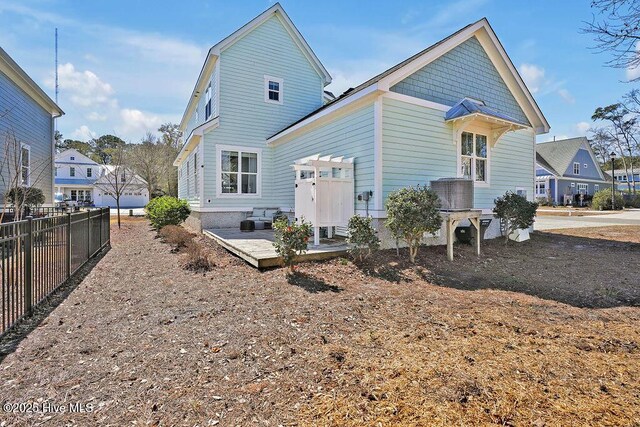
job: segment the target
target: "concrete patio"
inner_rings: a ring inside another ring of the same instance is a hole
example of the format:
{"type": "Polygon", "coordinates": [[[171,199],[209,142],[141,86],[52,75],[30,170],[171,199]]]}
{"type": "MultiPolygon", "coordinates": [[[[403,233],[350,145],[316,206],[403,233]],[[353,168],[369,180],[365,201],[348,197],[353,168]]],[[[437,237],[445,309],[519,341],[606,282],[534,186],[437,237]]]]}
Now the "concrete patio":
{"type": "MultiPolygon", "coordinates": [[[[202,232],[207,236],[215,240],[219,244],[232,253],[236,255],[255,267],[260,268],[272,267],[281,265],[281,258],[277,255],[273,244],[275,236],[273,230],[258,230],[251,232],[245,232],[235,229],[206,229],[202,232]]],[[[311,260],[321,260],[344,255],[347,250],[347,245],[344,239],[336,238],[332,239],[321,239],[320,245],[316,247],[310,242],[307,252],[299,257],[300,260],[310,261],[311,260]]]]}

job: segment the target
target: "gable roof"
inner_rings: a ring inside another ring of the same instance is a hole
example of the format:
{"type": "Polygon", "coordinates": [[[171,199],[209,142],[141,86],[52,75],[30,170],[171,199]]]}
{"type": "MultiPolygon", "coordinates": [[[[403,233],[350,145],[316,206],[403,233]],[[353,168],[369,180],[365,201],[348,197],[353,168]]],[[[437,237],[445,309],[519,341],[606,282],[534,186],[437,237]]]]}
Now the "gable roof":
{"type": "Polygon", "coordinates": [[[529,127],[528,123],[524,123],[506,114],[500,112],[479,102],[466,98],[460,101],[445,113],[445,121],[452,120],[475,114],[483,115],[499,119],[505,121],[529,127]]]}
{"type": "MultiPolygon", "coordinates": [[[[55,157],[54,162],[62,162],[62,158],[68,155],[74,155],[74,157],[78,157],[84,160],[84,163],[88,163],[98,165],[98,163],[87,156],[83,154],[76,149],[70,148],[56,154],[55,157]]],[[[74,162],[76,163],[80,163],[77,158],[74,162]]]]}
{"type": "Polygon", "coordinates": [[[333,101],[328,103],[271,136],[268,141],[309,119],[323,110],[347,103],[365,90],[375,88],[386,92],[394,84],[410,75],[475,35],[482,36],[480,40],[482,46],[493,46],[492,51],[487,53],[495,64],[494,58],[502,61],[502,67],[496,67],[499,73],[512,92],[516,100],[535,129],[537,134],[549,132],[550,126],[520,75],[510,59],[486,18],[482,19],[470,24],[383,72],[375,76],[354,88],[350,88],[333,101]]]}
{"type": "Polygon", "coordinates": [[[0,46],[0,71],[7,75],[11,81],[17,85],[43,108],[50,113],[54,117],[58,117],[64,115],[63,111],[28,75],[0,46]]]}
{"type": "Polygon", "coordinates": [[[536,144],[536,160],[538,164],[558,176],[563,176],[568,167],[573,161],[575,156],[579,149],[583,148],[589,151],[593,161],[597,168],[602,179],[605,180],[605,177],[595,156],[586,136],[566,139],[541,143],[536,144]]]}
{"type": "Polygon", "coordinates": [[[295,26],[278,1],[271,7],[263,12],[231,34],[210,48],[192,93],[180,124],[180,128],[184,129],[186,126],[185,120],[189,117],[199,93],[201,93],[207,77],[212,71],[222,51],[229,47],[273,16],[277,16],[296,44],[301,50],[319,75],[324,79],[325,86],[331,83],[332,79],[328,71],[320,61],[302,35],[295,26]]]}

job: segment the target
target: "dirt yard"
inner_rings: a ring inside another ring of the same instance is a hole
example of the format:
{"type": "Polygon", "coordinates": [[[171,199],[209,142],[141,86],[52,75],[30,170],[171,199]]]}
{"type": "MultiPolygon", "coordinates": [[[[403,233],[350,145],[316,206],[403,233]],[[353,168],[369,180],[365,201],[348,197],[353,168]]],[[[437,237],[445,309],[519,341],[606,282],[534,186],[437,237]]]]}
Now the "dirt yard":
{"type": "Polygon", "coordinates": [[[217,265],[213,271],[201,275],[180,269],[181,256],[159,241],[144,221],[126,221],[121,230],[113,229],[113,248],[67,298],[0,363],[3,403],[93,404],[91,413],[36,414],[0,413],[1,425],[30,425],[48,420],[51,425],[138,425],[175,426],[316,425],[355,426],[492,425],[513,426],[640,425],[640,282],[640,244],[536,233],[530,242],[505,246],[499,240],[485,244],[483,257],[475,258],[470,247],[457,247],[455,263],[447,263],[443,247],[422,249],[417,266],[409,265],[389,250],[362,267],[345,260],[302,265],[298,276],[290,280],[283,269],[259,272],[204,239],[217,265]]]}

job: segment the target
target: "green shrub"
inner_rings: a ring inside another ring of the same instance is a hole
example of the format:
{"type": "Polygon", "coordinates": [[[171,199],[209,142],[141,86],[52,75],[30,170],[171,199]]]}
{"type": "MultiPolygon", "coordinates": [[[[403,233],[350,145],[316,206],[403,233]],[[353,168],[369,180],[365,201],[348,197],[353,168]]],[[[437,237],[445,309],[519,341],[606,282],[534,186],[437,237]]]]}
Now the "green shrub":
{"type": "Polygon", "coordinates": [[[178,225],[185,221],[191,212],[188,202],[185,200],[178,199],[170,196],[161,196],[150,201],[145,208],[148,217],[153,227],[159,230],[163,227],[169,225],[178,225]]]}
{"type": "Polygon", "coordinates": [[[493,211],[496,216],[504,222],[505,226],[505,244],[508,243],[509,235],[518,229],[528,228],[532,226],[534,221],[538,205],[536,202],[530,202],[524,197],[510,191],[503,196],[495,199],[495,206],[493,211]]]}
{"type": "Polygon", "coordinates": [[[404,240],[409,248],[409,256],[411,263],[415,262],[415,258],[424,233],[434,233],[441,228],[442,219],[439,209],[441,205],[436,193],[427,187],[418,186],[414,187],[408,187],[392,192],[388,197],[386,204],[387,215],[386,226],[395,238],[404,240]]]}
{"type": "Polygon", "coordinates": [[[630,208],[640,208],[640,194],[637,194],[633,195],[629,195],[624,198],[625,202],[625,207],[630,208]]]}
{"type": "Polygon", "coordinates": [[[34,187],[16,187],[8,191],[5,196],[10,204],[17,207],[36,207],[43,204],[45,201],[45,195],[41,189],[34,187]]]}
{"type": "Polygon", "coordinates": [[[349,253],[355,260],[362,261],[368,257],[374,252],[378,250],[380,246],[380,241],[376,235],[376,232],[372,225],[372,219],[370,216],[364,217],[357,215],[353,215],[348,222],[348,235],[347,242],[350,244],[349,253]]]}
{"type": "MultiPolygon", "coordinates": [[[[604,189],[597,192],[593,195],[591,208],[595,210],[612,210],[612,204],[611,189],[604,189]]],[[[622,209],[625,203],[623,196],[619,192],[615,192],[615,209],[622,209]]]]}
{"type": "Polygon", "coordinates": [[[302,217],[299,224],[289,224],[288,219],[280,218],[273,225],[275,232],[275,240],[273,244],[277,254],[283,258],[284,265],[290,267],[290,272],[294,273],[295,267],[296,257],[306,252],[308,242],[311,236],[312,229],[310,223],[304,221],[302,217]]]}

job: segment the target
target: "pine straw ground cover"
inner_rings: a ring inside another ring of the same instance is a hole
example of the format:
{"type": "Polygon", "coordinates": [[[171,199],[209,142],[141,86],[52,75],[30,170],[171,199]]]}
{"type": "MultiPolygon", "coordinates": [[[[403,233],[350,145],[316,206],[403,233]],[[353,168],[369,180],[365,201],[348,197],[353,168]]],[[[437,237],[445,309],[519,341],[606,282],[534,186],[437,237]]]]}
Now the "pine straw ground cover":
{"type": "Polygon", "coordinates": [[[93,413],[38,414],[24,415],[0,413],[3,425],[33,425],[50,418],[49,425],[159,425],[163,426],[258,425],[422,426],[427,425],[583,425],[640,426],[640,311],[637,306],[640,246],[537,233],[531,242],[505,247],[498,241],[485,244],[483,258],[473,258],[471,247],[456,248],[456,263],[446,263],[443,248],[421,249],[417,266],[410,266],[387,250],[361,268],[344,260],[301,265],[298,277],[288,280],[284,268],[259,273],[201,236],[216,264],[211,272],[196,275],[181,268],[181,257],[156,238],[145,221],[123,223],[122,230],[113,229],[113,247],[71,295],[0,364],[1,400],[11,402],[93,403],[93,413]],[[584,271],[571,267],[577,263],[587,267],[584,271]],[[608,289],[603,295],[594,289],[608,289]]]}

